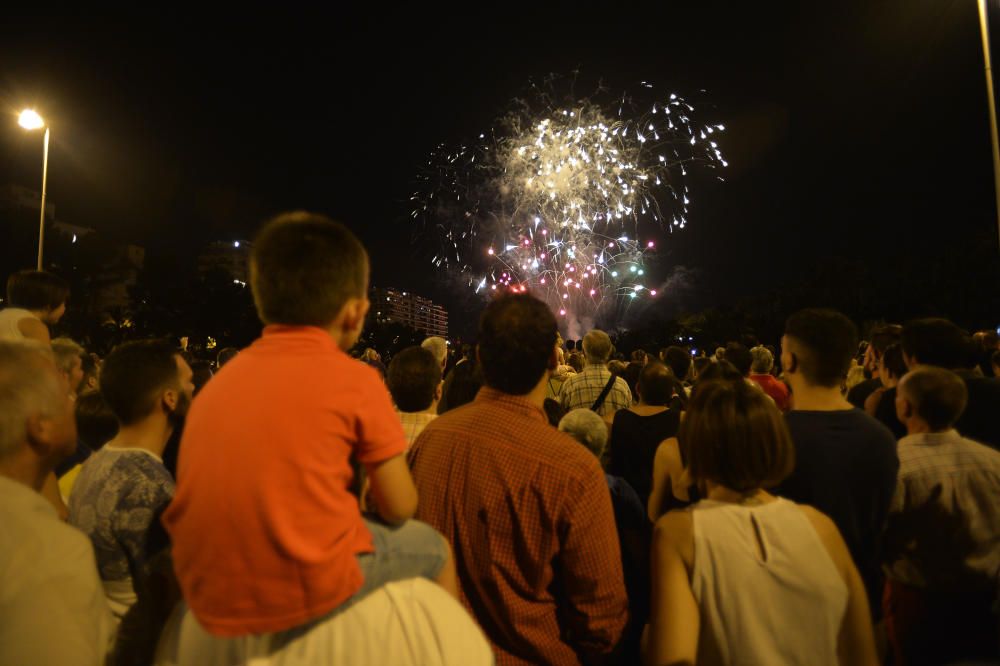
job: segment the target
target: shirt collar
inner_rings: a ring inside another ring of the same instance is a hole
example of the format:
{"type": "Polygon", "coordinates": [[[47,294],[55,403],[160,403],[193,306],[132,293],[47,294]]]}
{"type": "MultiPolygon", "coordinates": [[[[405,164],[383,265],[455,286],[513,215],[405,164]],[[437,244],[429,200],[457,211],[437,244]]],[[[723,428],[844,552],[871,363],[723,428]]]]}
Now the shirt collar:
{"type": "Polygon", "coordinates": [[[277,345],[282,346],[311,347],[329,350],[334,350],[343,353],[326,330],[313,326],[298,326],[279,324],[269,324],[263,330],[262,336],[257,342],[268,346],[277,345]]]}
{"type": "Polygon", "coordinates": [[[483,386],[476,395],[475,402],[480,403],[491,403],[501,408],[521,414],[527,417],[547,422],[547,418],[543,410],[534,404],[524,396],[508,394],[488,386],[483,386]]]}
{"type": "Polygon", "coordinates": [[[905,436],[899,440],[899,444],[905,444],[932,446],[962,438],[956,429],[950,429],[942,432],[924,433],[919,433],[905,436]]]}
{"type": "Polygon", "coordinates": [[[36,490],[25,484],[0,474],[0,495],[6,505],[16,511],[30,510],[35,511],[40,511],[55,518],[57,515],[54,507],[36,490]]]}

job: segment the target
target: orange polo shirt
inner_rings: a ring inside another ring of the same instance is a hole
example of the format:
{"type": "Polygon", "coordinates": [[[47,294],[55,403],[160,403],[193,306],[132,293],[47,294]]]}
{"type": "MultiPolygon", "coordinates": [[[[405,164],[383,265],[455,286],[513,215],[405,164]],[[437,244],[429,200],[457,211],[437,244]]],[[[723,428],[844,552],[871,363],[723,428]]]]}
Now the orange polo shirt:
{"type": "Polygon", "coordinates": [[[180,449],[175,497],[162,518],[172,539],[175,571],[186,601],[203,627],[219,637],[283,631],[329,612],[357,592],[364,581],[355,554],[373,551],[371,536],[363,523],[356,498],[348,492],[353,476],[349,461],[352,452],[361,463],[378,463],[405,452],[406,440],[388,393],[375,370],[347,356],[322,329],[310,327],[268,326],[259,340],[232,360],[209,382],[195,400],[188,415],[180,449]]]}

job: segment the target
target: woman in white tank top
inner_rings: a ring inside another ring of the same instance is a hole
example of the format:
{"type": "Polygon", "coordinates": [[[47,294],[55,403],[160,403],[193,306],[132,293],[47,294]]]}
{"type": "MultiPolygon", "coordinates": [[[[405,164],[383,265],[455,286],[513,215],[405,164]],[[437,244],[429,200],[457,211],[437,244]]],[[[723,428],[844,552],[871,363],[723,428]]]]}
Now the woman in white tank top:
{"type": "Polygon", "coordinates": [[[707,498],[687,510],[670,512],[656,523],[652,559],[652,607],[646,647],[646,664],[809,664],[878,664],[865,590],[844,543],[832,521],[814,509],[774,497],[762,489],[777,484],[794,469],[794,449],[783,419],[772,401],[742,382],[718,380],[697,387],[678,435],[691,476],[707,498]]]}

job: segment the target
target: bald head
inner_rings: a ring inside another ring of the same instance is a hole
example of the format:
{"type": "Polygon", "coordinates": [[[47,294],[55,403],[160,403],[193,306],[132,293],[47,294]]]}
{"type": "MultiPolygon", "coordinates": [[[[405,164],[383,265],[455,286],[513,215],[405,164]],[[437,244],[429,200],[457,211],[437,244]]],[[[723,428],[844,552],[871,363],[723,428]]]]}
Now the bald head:
{"type": "Polygon", "coordinates": [[[610,337],[603,331],[597,329],[593,329],[586,334],[583,340],[583,349],[588,363],[606,363],[611,356],[612,348],[612,343],[610,337]]]}
{"type": "Polygon", "coordinates": [[[904,376],[897,388],[897,414],[902,422],[909,424],[910,420],[916,418],[924,422],[932,432],[944,431],[952,427],[964,412],[967,402],[967,389],[963,380],[953,372],[933,366],[919,366],[904,376]]]}

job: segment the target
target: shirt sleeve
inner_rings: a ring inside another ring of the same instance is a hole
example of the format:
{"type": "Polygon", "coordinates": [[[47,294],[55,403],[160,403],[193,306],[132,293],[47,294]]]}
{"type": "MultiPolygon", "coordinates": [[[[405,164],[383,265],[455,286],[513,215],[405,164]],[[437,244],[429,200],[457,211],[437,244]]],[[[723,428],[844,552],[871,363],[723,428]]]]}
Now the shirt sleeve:
{"type": "Polygon", "coordinates": [[[383,382],[379,380],[372,370],[364,375],[358,403],[357,442],[354,455],[361,464],[376,464],[406,452],[407,443],[401,423],[393,407],[390,396],[383,382]]]}
{"type": "Polygon", "coordinates": [[[616,526],[607,481],[595,459],[592,466],[584,476],[576,480],[560,528],[561,553],[560,558],[562,582],[568,601],[567,614],[571,641],[577,649],[585,654],[597,656],[609,653],[618,642],[628,618],[628,602],[626,593],[616,526]]]}

